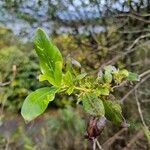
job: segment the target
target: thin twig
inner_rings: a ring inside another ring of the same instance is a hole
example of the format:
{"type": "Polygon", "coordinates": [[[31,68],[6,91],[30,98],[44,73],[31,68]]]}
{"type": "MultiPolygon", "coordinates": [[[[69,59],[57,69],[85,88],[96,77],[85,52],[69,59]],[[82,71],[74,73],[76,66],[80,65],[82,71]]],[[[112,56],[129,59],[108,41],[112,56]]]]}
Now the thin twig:
{"type": "Polygon", "coordinates": [[[129,150],[132,145],[133,144],[144,135],[143,130],[140,130],[137,134],[133,136],[127,145],[127,146],[122,149],[123,150],[129,150]]]}
{"type": "Polygon", "coordinates": [[[150,74],[150,69],[148,70],[147,70],[138,76],[141,78],[148,74],[150,74]]]}
{"type": "Polygon", "coordinates": [[[112,90],[116,88],[122,87],[122,86],[126,85],[128,81],[123,81],[122,83],[113,87],[112,86],[112,90]]]}
{"type": "Polygon", "coordinates": [[[143,30],[134,30],[124,31],[120,31],[118,32],[122,34],[133,33],[138,33],[145,32],[149,32],[149,29],[145,29],[143,30]]]}
{"type": "Polygon", "coordinates": [[[10,81],[6,82],[3,82],[5,83],[0,82],[0,87],[2,87],[10,84],[12,82],[10,81]]]}
{"type": "Polygon", "coordinates": [[[118,55],[111,60],[103,64],[99,69],[100,71],[102,67],[103,69],[103,66],[107,65],[112,64],[112,65],[116,63],[118,59],[120,59],[122,57],[127,55],[135,50],[135,49],[132,48],[142,39],[145,38],[150,37],[150,36],[149,32],[148,34],[142,35],[140,36],[136,39],[135,40],[126,50],[125,52],[119,55],[118,55]]]}
{"type": "Polygon", "coordinates": [[[142,112],[141,106],[139,101],[138,98],[138,93],[136,88],[135,90],[135,99],[137,104],[138,110],[140,117],[141,120],[144,127],[147,128],[148,128],[148,127],[145,122],[144,119],[142,112]]]}
{"type": "Polygon", "coordinates": [[[100,144],[98,140],[96,139],[95,138],[96,142],[96,143],[99,149],[102,150],[103,150],[103,149],[100,144]]]}
{"type": "Polygon", "coordinates": [[[134,86],[134,88],[129,91],[120,101],[120,103],[123,103],[126,98],[133,92],[135,91],[133,90],[135,90],[143,83],[148,79],[150,78],[150,75],[147,75],[146,77],[142,79],[139,83],[134,86]]]}
{"type": "Polygon", "coordinates": [[[93,150],[96,150],[96,141],[97,140],[93,139],[93,150]]]}
{"type": "Polygon", "coordinates": [[[121,134],[126,131],[127,131],[127,128],[123,128],[115,134],[104,143],[103,143],[102,147],[104,148],[107,147],[107,148],[113,144],[116,140],[117,139],[118,139],[121,134]]]}
{"type": "Polygon", "coordinates": [[[150,23],[150,20],[147,20],[142,17],[143,16],[138,16],[134,14],[130,14],[132,13],[128,14],[120,14],[115,17],[128,17],[141,21],[146,23],[150,23]]]}
{"type": "Polygon", "coordinates": [[[9,150],[9,143],[10,141],[8,136],[6,139],[7,142],[5,146],[5,150],[9,150]]]}

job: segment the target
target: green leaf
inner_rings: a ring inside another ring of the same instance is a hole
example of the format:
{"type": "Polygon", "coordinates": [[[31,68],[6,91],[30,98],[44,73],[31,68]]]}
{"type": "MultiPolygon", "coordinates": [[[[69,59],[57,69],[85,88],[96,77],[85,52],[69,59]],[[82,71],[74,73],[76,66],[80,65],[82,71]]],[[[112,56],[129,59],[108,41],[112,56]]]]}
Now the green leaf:
{"type": "Polygon", "coordinates": [[[124,69],[120,70],[117,70],[113,72],[113,77],[116,83],[118,83],[118,84],[122,82],[123,79],[128,79],[126,78],[130,75],[129,74],[128,70],[124,69]]]}
{"type": "Polygon", "coordinates": [[[128,70],[124,69],[122,69],[121,71],[120,69],[120,74],[124,77],[128,77],[129,75],[129,74],[128,70]]]}
{"type": "Polygon", "coordinates": [[[78,75],[77,76],[75,79],[76,80],[81,80],[88,74],[86,73],[82,73],[78,75]]]}
{"type": "Polygon", "coordinates": [[[113,73],[111,72],[116,71],[116,68],[114,66],[110,65],[106,66],[105,65],[104,69],[106,72],[113,73]]]}
{"type": "Polygon", "coordinates": [[[95,93],[84,93],[81,98],[84,110],[91,115],[98,116],[104,116],[105,112],[105,111],[102,100],[97,97],[95,93]]]}
{"type": "Polygon", "coordinates": [[[49,102],[53,100],[55,96],[55,94],[58,90],[58,88],[54,87],[43,87],[45,88],[41,88],[29,94],[26,98],[23,104],[21,111],[21,113],[23,117],[26,121],[30,121],[32,120],[44,112],[47,107],[49,103],[49,102]]]}
{"type": "Polygon", "coordinates": [[[116,123],[121,123],[122,119],[122,115],[121,112],[122,114],[121,106],[117,103],[113,101],[107,100],[103,100],[103,102],[105,110],[105,116],[108,120],[113,121],[111,122],[118,124],[116,123]]]}
{"type": "Polygon", "coordinates": [[[105,70],[104,73],[103,78],[105,83],[111,83],[113,78],[112,75],[113,72],[117,70],[116,69],[114,66],[108,65],[109,66],[105,66],[104,69],[105,70]]]}
{"type": "Polygon", "coordinates": [[[112,81],[112,74],[110,72],[106,71],[105,72],[104,77],[104,81],[107,83],[111,83],[112,81]]]}
{"type": "Polygon", "coordinates": [[[127,80],[132,81],[139,81],[139,77],[138,74],[130,72],[129,73],[129,74],[127,78],[127,80]]]}
{"type": "Polygon", "coordinates": [[[127,70],[123,69],[124,70],[117,70],[113,72],[113,77],[116,83],[118,83],[118,84],[122,82],[123,79],[127,79],[126,78],[128,75],[129,74],[127,70]]]}
{"type": "Polygon", "coordinates": [[[68,93],[68,95],[72,94],[74,90],[74,88],[76,87],[72,86],[68,88],[66,92],[68,93]]]}
{"type": "Polygon", "coordinates": [[[39,58],[40,64],[42,75],[40,76],[40,80],[48,80],[51,84],[56,86],[60,86],[62,78],[62,67],[63,63],[62,56],[59,50],[58,49],[52,42],[49,38],[48,36],[42,29],[38,28],[35,34],[34,43],[35,49],[37,54],[39,58]]]}
{"type": "Polygon", "coordinates": [[[64,84],[66,84],[68,86],[73,85],[73,79],[72,75],[70,71],[67,71],[63,78],[64,84]]]}
{"type": "Polygon", "coordinates": [[[108,88],[106,87],[101,86],[101,87],[96,88],[96,91],[98,95],[105,95],[105,96],[109,95],[110,92],[108,88]]]}

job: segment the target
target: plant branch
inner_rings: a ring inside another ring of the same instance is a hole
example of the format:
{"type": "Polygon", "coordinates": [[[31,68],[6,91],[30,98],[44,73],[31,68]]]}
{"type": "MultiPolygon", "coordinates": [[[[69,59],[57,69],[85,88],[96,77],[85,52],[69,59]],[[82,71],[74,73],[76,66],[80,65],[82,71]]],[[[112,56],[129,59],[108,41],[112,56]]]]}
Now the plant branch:
{"type": "Polygon", "coordinates": [[[138,16],[134,14],[130,14],[132,13],[128,14],[120,14],[115,17],[128,17],[141,21],[146,23],[150,23],[150,20],[147,20],[142,17],[143,16],[138,16]]]}
{"type": "Polygon", "coordinates": [[[127,131],[127,128],[123,128],[115,134],[104,143],[103,144],[102,146],[106,149],[114,143],[119,137],[123,132],[127,131]]]}
{"type": "Polygon", "coordinates": [[[93,150],[96,150],[96,139],[93,139],[93,150]]]}
{"type": "Polygon", "coordinates": [[[135,99],[137,104],[138,110],[140,117],[141,120],[144,127],[148,129],[148,127],[145,122],[144,119],[142,112],[141,106],[139,101],[138,98],[138,93],[136,88],[135,91],[135,99]]]}
{"type": "Polygon", "coordinates": [[[123,103],[126,98],[133,92],[135,91],[133,90],[135,90],[143,83],[148,79],[150,78],[150,75],[147,75],[146,77],[142,79],[139,83],[134,86],[134,88],[129,91],[120,101],[120,103],[123,103]]]}
{"type": "Polygon", "coordinates": [[[140,78],[144,77],[145,75],[150,74],[150,69],[146,71],[139,75],[140,78]]]}
{"type": "Polygon", "coordinates": [[[137,132],[137,134],[132,137],[130,141],[127,145],[127,146],[122,149],[123,150],[129,150],[131,148],[132,144],[134,144],[136,141],[142,137],[143,137],[143,134],[144,136],[143,130],[139,130],[141,131],[137,132]]]}
{"type": "Polygon", "coordinates": [[[75,87],[75,89],[86,92],[92,91],[90,89],[79,87],[75,87]]]}
{"type": "Polygon", "coordinates": [[[98,146],[99,150],[103,150],[103,149],[100,144],[98,140],[96,139],[95,138],[96,142],[97,146],[98,146]]]}
{"type": "Polygon", "coordinates": [[[112,64],[112,65],[116,63],[119,58],[120,60],[120,58],[125,56],[134,51],[133,47],[142,39],[145,38],[150,37],[150,36],[149,32],[148,34],[142,35],[140,36],[136,39],[135,40],[126,50],[125,52],[119,55],[118,55],[111,60],[103,64],[99,69],[100,71],[105,65],[109,65],[112,64]]]}

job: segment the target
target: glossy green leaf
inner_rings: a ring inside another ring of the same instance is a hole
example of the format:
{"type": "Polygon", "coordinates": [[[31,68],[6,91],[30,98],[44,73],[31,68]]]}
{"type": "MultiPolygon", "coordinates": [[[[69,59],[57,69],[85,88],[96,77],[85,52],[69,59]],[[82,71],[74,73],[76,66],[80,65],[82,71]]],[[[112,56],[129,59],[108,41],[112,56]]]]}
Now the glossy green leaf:
{"type": "Polygon", "coordinates": [[[98,116],[104,116],[105,112],[104,106],[102,100],[99,99],[96,95],[97,94],[91,93],[84,93],[81,98],[82,100],[83,107],[85,111],[91,115],[98,116]]]}
{"type": "Polygon", "coordinates": [[[127,78],[127,80],[132,81],[139,81],[139,77],[138,74],[130,72],[129,73],[129,74],[127,78]]]}
{"type": "Polygon", "coordinates": [[[35,34],[34,43],[35,48],[36,52],[37,53],[39,58],[40,64],[42,75],[40,76],[40,80],[48,80],[51,84],[56,86],[60,86],[62,78],[62,67],[63,63],[62,56],[59,50],[58,49],[52,42],[49,38],[48,36],[42,29],[38,28],[35,34]]]}
{"type": "Polygon", "coordinates": [[[58,90],[58,88],[54,87],[43,87],[45,88],[41,88],[29,94],[26,98],[23,104],[21,111],[21,113],[23,117],[26,121],[30,121],[32,120],[44,112],[47,107],[49,103],[49,102],[53,100],[55,96],[55,94],[58,90]]]}
{"type": "Polygon", "coordinates": [[[121,123],[122,119],[122,117],[121,112],[122,114],[121,106],[117,103],[113,101],[108,100],[104,100],[103,102],[105,110],[105,116],[108,120],[113,121],[111,122],[118,124],[116,123],[121,123]]]}

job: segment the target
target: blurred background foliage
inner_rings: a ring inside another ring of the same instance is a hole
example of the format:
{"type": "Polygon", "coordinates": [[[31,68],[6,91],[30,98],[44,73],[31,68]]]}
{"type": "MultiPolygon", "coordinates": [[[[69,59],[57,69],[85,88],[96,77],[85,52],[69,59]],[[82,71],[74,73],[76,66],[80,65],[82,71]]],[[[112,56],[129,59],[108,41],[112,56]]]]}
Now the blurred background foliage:
{"type": "MultiPolygon", "coordinates": [[[[139,74],[146,72],[150,69],[150,0],[58,0],[2,0],[0,3],[0,84],[12,81],[5,86],[0,86],[0,118],[1,122],[0,133],[0,149],[8,149],[12,150],[19,149],[23,149],[27,150],[34,149],[55,149],[66,149],[70,150],[77,149],[91,149],[90,144],[84,137],[85,121],[87,117],[75,103],[75,95],[70,96],[62,95],[57,95],[55,100],[49,108],[44,116],[27,125],[25,125],[20,115],[20,109],[23,102],[28,93],[40,87],[47,85],[47,82],[38,83],[38,76],[40,73],[37,57],[33,49],[32,39],[34,31],[37,27],[42,27],[47,31],[62,53],[65,59],[72,58],[78,61],[85,70],[96,75],[101,67],[106,64],[111,64],[121,68],[126,68],[139,74]],[[13,66],[16,66],[16,70],[13,70],[13,66]]],[[[111,143],[109,140],[122,129],[113,125],[108,122],[108,126],[104,130],[99,140],[102,145],[105,149],[119,150],[124,148],[129,149],[149,149],[148,141],[141,127],[142,125],[138,110],[137,103],[135,98],[138,97],[144,118],[145,122],[149,127],[150,121],[150,81],[148,73],[141,78],[146,80],[137,89],[137,95],[135,96],[134,90],[124,101],[122,106],[124,115],[128,123],[130,123],[130,128],[119,136],[111,143]]],[[[132,86],[120,87],[115,94],[119,100],[123,100],[124,96],[136,85],[133,84],[132,86]]]]}

